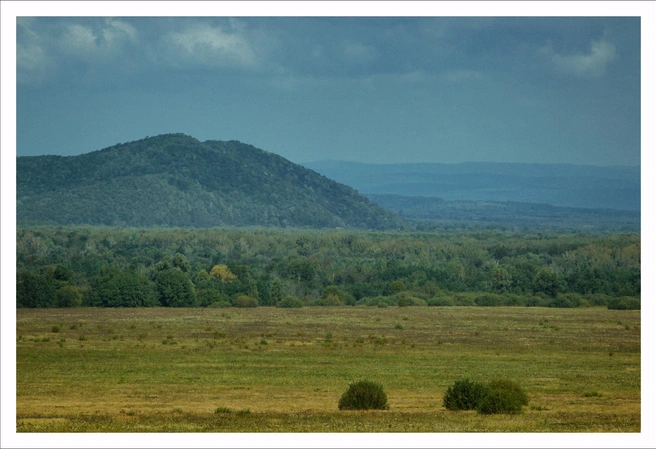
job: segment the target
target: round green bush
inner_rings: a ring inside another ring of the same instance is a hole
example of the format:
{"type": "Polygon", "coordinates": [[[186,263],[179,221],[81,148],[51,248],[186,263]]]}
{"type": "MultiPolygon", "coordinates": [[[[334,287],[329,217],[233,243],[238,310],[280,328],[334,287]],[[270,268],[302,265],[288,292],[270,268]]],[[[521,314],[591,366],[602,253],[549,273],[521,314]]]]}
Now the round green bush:
{"type": "Polygon", "coordinates": [[[503,379],[505,380],[496,380],[487,384],[488,392],[481,400],[476,408],[477,412],[484,414],[491,414],[502,413],[513,414],[521,412],[522,406],[528,405],[528,397],[523,388],[515,382],[503,379]]]}
{"type": "Polygon", "coordinates": [[[234,307],[243,308],[254,308],[258,306],[258,303],[256,298],[246,295],[240,295],[235,298],[234,303],[233,302],[234,307]]]}
{"type": "Polygon", "coordinates": [[[480,383],[467,379],[455,381],[453,386],[449,387],[443,398],[443,405],[449,410],[475,410],[479,413],[484,414],[509,413],[519,413],[523,405],[528,405],[528,397],[525,391],[515,382],[505,379],[495,380],[487,384],[480,383]]]}
{"type": "Polygon", "coordinates": [[[488,387],[483,384],[467,379],[455,381],[454,385],[448,388],[443,398],[443,406],[449,410],[471,410],[475,409],[481,400],[488,392],[488,387]]]}
{"type": "Polygon", "coordinates": [[[429,306],[435,306],[440,307],[451,306],[455,305],[451,297],[443,296],[437,296],[427,301],[429,302],[426,304],[429,306]]]}
{"type": "Polygon", "coordinates": [[[385,410],[389,409],[386,395],[381,384],[369,381],[358,381],[350,385],[347,391],[343,394],[339,400],[338,407],[341,410],[385,410]]]}

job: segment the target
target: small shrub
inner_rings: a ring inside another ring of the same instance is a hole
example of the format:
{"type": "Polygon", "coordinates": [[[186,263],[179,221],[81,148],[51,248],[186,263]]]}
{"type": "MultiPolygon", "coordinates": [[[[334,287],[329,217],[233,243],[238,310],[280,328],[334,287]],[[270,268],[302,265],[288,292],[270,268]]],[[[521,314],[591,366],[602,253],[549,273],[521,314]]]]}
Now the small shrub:
{"type": "Polygon", "coordinates": [[[527,297],[524,302],[526,307],[545,307],[549,306],[550,300],[546,298],[544,298],[537,296],[533,296],[531,297],[527,297]]]}
{"type": "Polygon", "coordinates": [[[281,300],[276,306],[280,308],[302,308],[303,304],[302,300],[298,298],[293,296],[289,296],[281,300]]]}
{"type": "Polygon", "coordinates": [[[398,323],[395,325],[395,329],[402,330],[404,329],[404,326],[402,324],[398,323]]]}
{"type": "Polygon", "coordinates": [[[381,384],[374,382],[364,380],[350,384],[349,389],[339,398],[338,407],[341,410],[386,410],[390,408],[387,402],[387,397],[381,384]]]}
{"type": "Polygon", "coordinates": [[[596,294],[587,294],[585,297],[589,302],[592,306],[607,306],[611,297],[607,295],[598,293],[594,293],[596,294]]]}
{"type": "Polygon", "coordinates": [[[235,298],[234,303],[234,307],[243,308],[254,308],[258,306],[258,304],[257,299],[251,296],[245,295],[240,295],[235,298]]]}
{"type": "Polygon", "coordinates": [[[420,298],[411,295],[406,292],[400,292],[395,295],[391,296],[393,303],[400,307],[415,306],[426,306],[427,302],[420,298]]]}
{"type": "Polygon", "coordinates": [[[471,410],[475,409],[482,399],[488,392],[488,388],[483,384],[467,379],[455,381],[454,385],[448,388],[443,398],[443,406],[449,410],[471,410]]]}
{"type": "Polygon", "coordinates": [[[475,409],[478,413],[485,414],[507,413],[511,414],[515,413],[519,413],[523,405],[528,405],[528,397],[523,389],[515,382],[508,380],[496,380],[486,384],[479,383],[468,379],[464,379],[455,382],[453,386],[448,388],[444,396],[443,401],[445,408],[452,410],[470,410],[475,409]]]}
{"type": "Polygon", "coordinates": [[[216,407],[215,413],[218,414],[232,413],[232,411],[230,408],[226,407],[218,407],[217,409],[216,407]]]}
{"type": "Polygon", "coordinates": [[[525,300],[524,296],[515,294],[507,293],[506,293],[502,295],[501,296],[504,306],[525,306],[525,300]]]}
{"type": "Polygon", "coordinates": [[[446,307],[455,305],[451,297],[446,296],[443,296],[439,297],[435,297],[429,300],[428,299],[427,305],[429,306],[446,307]]]}
{"type": "Polygon", "coordinates": [[[314,305],[321,306],[340,306],[344,305],[344,304],[340,298],[340,297],[334,294],[328,294],[327,296],[316,301],[315,301],[314,305]]]}
{"type": "Polygon", "coordinates": [[[640,297],[620,297],[611,299],[608,303],[607,308],[613,310],[641,310],[640,297]]]}
{"type": "Polygon", "coordinates": [[[226,300],[225,301],[221,300],[223,301],[219,301],[213,302],[206,307],[211,308],[227,308],[231,307],[231,306],[230,302],[226,300]]]}
{"type": "Polygon", "coordinates": [[[576,308],[582,306],[582,301],[580,296],[576,294],[570,293],[565,294],[559,294],[549,302],[548,307],[561,308],[576,308]]]}
{"type": "Polygon", "coordinates": [[[480,413],[488,414],[493,413],[520,413],[522,406],[528,405],[528,396],[520,385],[510,380],[496,380],[491,382],[487,385],[491,392],[482,400],[477,409],[480,413]]]}
{"type": "Polygon", "coordinates": [[[482,398],[476,409],[478,413],[485,414],[496,414],[500,413],[513,414],[521,412],[521,404],[514,400],[503,390],[489,390],[487,394],[482,398]]]}
{"type": "Polygon", "coordinates": [[[52,333],[59,333],[60,331],[60,326],[54,325],[51,329],[52,333]]]}
{"type": "Polygon", "coordinates": [[[503,305],[503,298],[498,295],[489,293],[491,294],[486,294],[476,297],[475,301],[476,305],[481,306],[494,307],[503,305]]]}
{"type": "Polygon", "coordinates": [[[471,295],[465,294],[458,294],[453,297],[453,301],[455,306],[474,306],[476,305],[475,300],[471,295]]]}

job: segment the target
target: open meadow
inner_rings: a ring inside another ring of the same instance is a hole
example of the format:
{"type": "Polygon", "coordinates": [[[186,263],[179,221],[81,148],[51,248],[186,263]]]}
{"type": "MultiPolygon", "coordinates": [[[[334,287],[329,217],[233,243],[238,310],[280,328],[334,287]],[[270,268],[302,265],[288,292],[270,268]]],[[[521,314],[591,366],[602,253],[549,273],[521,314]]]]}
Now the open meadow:
{"type": "Polygon", "coordinates": [[[117,308],[17,309],[16,432],[641,432],[641,343],[640,310],[610,310],[599,307],[566,309],[530,307],[357,307],[251,308],[117,308]],[[447,388],[463,377],[483,382],[499,378],[515,380],[526,390],[530,402],[519,415],[482,415],[472,411],[447,411],[441,401],[447,388]],[[391,409],[384,411],[340,411],[336,404],[350,382],[366,379],[383,384],[391,409]]]}

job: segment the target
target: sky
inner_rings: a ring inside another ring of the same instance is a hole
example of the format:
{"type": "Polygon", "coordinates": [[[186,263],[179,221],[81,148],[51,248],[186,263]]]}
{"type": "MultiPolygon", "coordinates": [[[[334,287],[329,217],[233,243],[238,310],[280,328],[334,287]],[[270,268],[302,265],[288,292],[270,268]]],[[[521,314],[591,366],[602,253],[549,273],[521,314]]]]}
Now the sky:
{"type": "Polygon", "coordinates": [[[84,17],[18,17],[16,21],[16,149],[18,157],[48,154],[76,155],[159,134],[181,132],[202,140],[237,140],[280,155],[296,163],[330,160],[382,163],[425,162],[457,163],[470,161],[623,165],[640,165],[641,143],[641,17],[461,17],[455,16],[315,17],[131,17],[118,11],[116,16],[84,17]]]}

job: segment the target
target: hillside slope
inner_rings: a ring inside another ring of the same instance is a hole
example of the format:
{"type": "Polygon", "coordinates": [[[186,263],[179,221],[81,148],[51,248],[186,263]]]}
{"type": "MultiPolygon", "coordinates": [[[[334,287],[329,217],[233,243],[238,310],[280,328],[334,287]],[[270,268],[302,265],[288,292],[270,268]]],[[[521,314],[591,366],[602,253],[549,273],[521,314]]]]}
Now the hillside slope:
{"type": "Polygon", "coordinates": [[[276,155],[236,141],[199,141],[183,134],[167,134],[118,145],[78,156],[42,156],[17,158],[17,220],[19,224],[82,224],[143,227],[154,226],[196,227],[231,226],[349,227],[373,229],[386,229],[404,227],[404,220],[374,203],[354,190],[276,155]]]}

